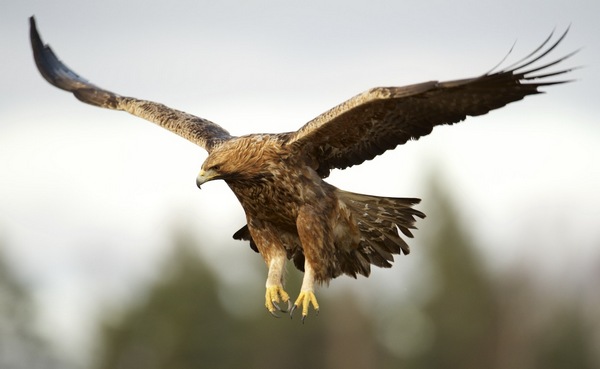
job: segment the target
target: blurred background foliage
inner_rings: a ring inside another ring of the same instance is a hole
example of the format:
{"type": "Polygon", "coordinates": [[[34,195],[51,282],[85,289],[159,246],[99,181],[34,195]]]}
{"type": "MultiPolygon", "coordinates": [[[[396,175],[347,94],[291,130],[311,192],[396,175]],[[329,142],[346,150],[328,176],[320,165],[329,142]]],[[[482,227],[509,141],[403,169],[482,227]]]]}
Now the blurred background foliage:
{"type": "MultiPolygon", "coordinates": [[[[36,333],[35,324],[35,314],[34,307],[27,291],[26,286],[17,279],[6,261],[0,256],[0,369],[7,369],[63,368],[68,364],[54,354],[45,340],[36,333]]],[[[2,247],[0,242],[0,252],[2,247]]]]}
{"type": "MultiPolygon", "coordinates": [[[[222,282],[197,252],[198,242],[180,231],[174,238],[173,252],[157,272],[158,277],[129,305],[117,312],[109,310],[99,323],[98,348],[88,367],[92,369],[167,368],[348,368],[512,368],[599,368],[600,363],[598,351],[600,308],[589,305],[592,300],[536,287],[525,269],[505,275],[494,274],[480,256],[452,201],[434,185],[429,196],[428,222],[435,222],[434,232],[418,235],[424,238],[420,250],[433,278],[415,278],[410,287],[413,294],[427,288],[430,297],[423,299],[393,299],[373,311],[366,308],[352,292],[329,294],[325,287],[317,292],[326,314],[309,316],[305,324],[285,316],[276,320],[261,309],[247,308],[262,305],[263,285],[248,287],[241,280],[237,289],[222,282]],[[233,294],[244,298],[231,299],[233,294]]],[[[15,279],[5,262],[0,262],[0,368],[69,368],[67,364],[52,353],[46,341],[35,334],[33,306],[27,296],[27,289],[15,279]]],[[[290,267],[288,281],[290,286],[299,286],[301,275],[290,267]]],[[[213,265],[225,262],[212,260],[213,265]]]]}

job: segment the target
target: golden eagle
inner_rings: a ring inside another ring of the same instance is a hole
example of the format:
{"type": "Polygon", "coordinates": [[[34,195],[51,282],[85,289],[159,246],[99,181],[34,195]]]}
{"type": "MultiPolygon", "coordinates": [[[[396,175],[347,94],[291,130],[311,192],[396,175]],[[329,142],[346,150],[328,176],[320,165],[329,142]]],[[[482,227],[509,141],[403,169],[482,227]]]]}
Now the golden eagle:
{"type": "Polygon", "coordinates": [[[252,248],[261,254],[268,267],[265,302],[268,312],[287,311],[277,303],[286,303],[291,315],[297,307],[302,307],[302,320],[307,316],[310,305],[318,311],[319,307],[314,294],[315,283],[323,284],[342,274],[369,276],[371,265],[390,268],[394,254],[409,254],[409,247],[399,234],[411,237],[416,217],[424,218],[425,214],[412,208],[420,199],[379,197],[342,191],[324,181],[332,169],[343,169],[371,159],[410,140],[415,140],[430,133],[434,126],[460,122],[468,116],[481,115],[532,94],[540,93],[539,87],[568,82],[549,78],[568,73],[571,69],[548,72],[549,68],[572,56],[574,52],[551,62],[539,66],[535,64],[552,51],[566,36],[568,29],[552,44],[552,34],[531,54],[507,68],[491,71],[478,77],[445,82],[432,81],[403,87],[378,87],[359,94],[313,119],[296,131],[276,134],[253,134],[237,137],[213,122],[149,101],[119,95],[95,86],[75,73],[59,60],[49,46],[43,44],[37,31],[35,20],[30,17],[30,36],[36,65],[43,77],[54,86],[72,93],[83,102],[100,107],[125,111],[155,123],[204,148],[209,154],[196,179],[198,187],[210,180],[223,179],[241,203],[246,215],[247,225],[234,234],[233,238],[249,241],[252,248]],[[283,288],[284,268],[287,259],[291,259],[304,274],[300,292],[292,307],[291,300],[283,288]]]}

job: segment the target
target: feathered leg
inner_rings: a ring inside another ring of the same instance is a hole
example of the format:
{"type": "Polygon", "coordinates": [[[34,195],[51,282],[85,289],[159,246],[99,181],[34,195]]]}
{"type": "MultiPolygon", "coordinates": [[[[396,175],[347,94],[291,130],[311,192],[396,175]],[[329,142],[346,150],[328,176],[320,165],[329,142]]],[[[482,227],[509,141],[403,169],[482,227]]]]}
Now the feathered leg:
{"type": "Polygon", "coordinates": [[[305,261],[305,270],[302,284],[300,293],[293,306],[290,312],[290,317],[298,307],[302,306],[302,323],[308,314],[309,307],[311,303],[318,315],[319,307],[316,297],[314,293],[314,285],[315,281],[314,272],[308,261],[305,261]]]}
{"type": "Polygon", "coordinates": [[[244,233],[243,229],[235,234],[243,238],[250,238],[257,241],[255,245],[268,266],[268,273],[266,283],[265,306],[272,316],[279,317],[275,311],[288,312],[291,308],[291,302],[289,296],[283,288],[285,265],[287,258],[286,252],[278,238],[276,232],[270,224],[255,220],[248,220],[248,227],[249,234],[244,233]],[[277,304],[281,302],[288,304],[287,310],[282,308],[277,304]]]}
{"type": "Polygon", "coordinates": [[[283,288],[283,280],[286,258],[285,252],[281,253],[277,253],[271,257],[268,264],[269,268],[266,284],[265,305],[268,311],[275,317],[280,317],[276,314],[276,310],[283,312],[285,312],[291,309],[291,302],[289,296],[283,288]],[[280,308],[278,304],[280,302],[287,303],[288,306],[287,310],[280,308]]]}
{"type": "Polygon", "coordinates": [[[334,250],[331,227],[329,223],[332,208],[327,201],[322,201],[318,204],[319,208],[309,205],[303,206],[299,212],[296,223],[299,236],[305,258],[303,283],[298,297],[295,302],[292,312],[297,308],[302,307],[302,322],[307,317],[310,304],[318,312],[319,306],[314,293],[314,288],[315,282],[321,283],[329,281],[332,272],[329,267],[329,263],[334,259],[334,250]]]}

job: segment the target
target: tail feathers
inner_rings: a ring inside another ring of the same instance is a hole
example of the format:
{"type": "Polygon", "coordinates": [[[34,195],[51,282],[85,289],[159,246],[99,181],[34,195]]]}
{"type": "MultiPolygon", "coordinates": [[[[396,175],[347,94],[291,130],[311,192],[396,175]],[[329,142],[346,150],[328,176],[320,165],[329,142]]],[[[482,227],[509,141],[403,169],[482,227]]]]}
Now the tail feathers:
{"type": "MultiPolygon", "coordinates": [[[[370,196],[343,191],[338,189],[338,199],[343,202],[350,211],[353,219],[356,223],[360,232],[360,240],[357,248],[351,251],[340,248],[336,250],[335,255],[336,264],[329,269],[329,278],[334,278],[342,274],[346,274],[355,278],[359,275],[369,276],[371,271],[371,265],[387,268],[391,267],[395,255],[410,253],[410,248],[400,235],[413,238],[411,230],[415,228],[416,218],[425,218],[425,214],[412,207],[421,201],[415,198],[394,198],[370,196]]],[[[293,259],[295,265],[299,270],[304,271],[304,255],[298,239],[292,237],[285,243],[294,246],[287,249],[289,259],[293,259]]],[[[246,225],[233,235],[233,239],[248,240],[252,249],[258,253],[258,249],[246,225]]]]}
{"type": "Polygon", "coordinates": [[[343,272],[354,277],[358,274],[369,276],[371,264],[380,267],[391,267],[394,254],[408,254],[410,250],[409,246],[400,236],[400,232],[405,236],[410,238],[414,237],[410,229],[415,229],[416,216],[423,219],[426,215],[412,207],[419,203],[421,199],[413,198],[399,198],[379,197],[353,193],[339,190],[338,196],[352,212],[361,234],[359,248],[347,256],[350,260],[341,263],[343,272]]]}

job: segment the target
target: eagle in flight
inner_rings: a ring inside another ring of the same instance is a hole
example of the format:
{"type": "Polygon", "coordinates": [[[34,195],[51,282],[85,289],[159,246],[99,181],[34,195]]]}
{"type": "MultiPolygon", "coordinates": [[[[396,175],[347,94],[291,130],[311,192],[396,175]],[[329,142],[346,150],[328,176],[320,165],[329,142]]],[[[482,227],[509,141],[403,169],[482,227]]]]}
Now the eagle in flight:
{"type": "Polygon", "coordinates": [[[160,125],[205,149],[208,153],[196,180],[198,186],[212,180],[224,180],[239,200],[245,212],[247,224],[232,236],[236,239],[249,241],[251,247],[263,257],[268,267],[265,300],[267,311],[276,316],[277,311],[293,313],[296,308],[301,308],[303,322],[311,305],[318,312],[319,306],[314,293],[315,287],[343,274],[369,276],[372,265],[389,268],[396,254],[409,254],[409,247],[401,236],[411,237],[416,218],[424,218],[425,214],[413,208],[421,199],[380,197],[348,192],[337,188],[324,181],[332,169],[341,169],[360,164],[402,144],[429,134],[434,126],[457,123],[469,116],[482,115],[530,95],[540,93],[539,87],[569,82],[550,78],[568,73],[571,69],[547,71],[576,52],[546,63],[537,63],[554,50],[567,34],[568,29],[554,42],[551,35],[533,52],[513,65],[472,78],[444,82],[432,81],[401,87],[376,87],[355,96],[313,119],[296,131],[276,134],[251,134],[237,137],[211,121],[153,102],[120,95],[96,86],[69,69],[40,38],[32,16],[30,22],[30,37],[37,69],[50,84],[74,94],[77,99],[95,106],[124,111],[160,125]],[[299,295],[293,304],[284,288],[284,267],[289,258],[304,275],[299,295]]]}

